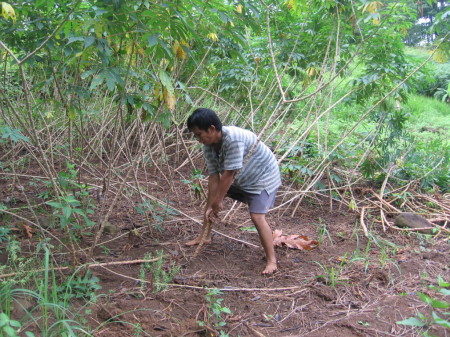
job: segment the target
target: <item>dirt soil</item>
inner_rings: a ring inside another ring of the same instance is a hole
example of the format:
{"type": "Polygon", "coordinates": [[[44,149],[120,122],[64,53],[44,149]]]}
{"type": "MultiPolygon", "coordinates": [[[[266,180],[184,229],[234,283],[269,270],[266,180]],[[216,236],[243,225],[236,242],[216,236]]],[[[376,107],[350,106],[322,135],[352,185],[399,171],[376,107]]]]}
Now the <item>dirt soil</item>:
{"type": "MultiPolygon", "coordinates": [[[[273,210],[267,217],[272,229],[281,229],[284,234],[301,234],[321,242],[317,247],[309,251],[277,247],[278,271],[271,276],[263,276],[264,256],[257,233],[246,230],[250,225],[246,207],[226,200],[223,214],[224,220],[214,225],[213,243],[205,246],[198,256],[194,257],[195,248],[187,247],[183,244],[199,233],[203,205],[187,185],[178,180],[169,187],[166,181],[155,179],[147,184],[149,194],[170,202],[172,207],[178,210],[178,214],[169,214],[156,206],[149,214],[150,221],[136,210],[137,196],[118,202],[108,221],[120,231],[104,233],[94,253],[94,260],[99,263],[116,262],[120,264],[94,268],[93,273],[100,279],[101,295],[90,307],[88,327],[95,328],[95,337],[150,336],[157,337],[180,336],[308,336],[312,337],[331,336],[335,337],[366,336],[420,336],[414,328],[395,323],[420,313],[431,317],[429,309],[417,296],[418,291],[434,295],[428,286],[436,283],[438,274],[449,282],[449,243],[442,237],[434,238],[389,228],[383,230],[374,213],[373,222],[365,222],[372,236],[370,241],[364,234],[359,222],[359,214],[336,202],[330,205],[329,199],[305,198],[292,216],[294,205],[273,210]],[[156,256],[163,251],[163,271],[170,272],[176,266],[180,269],[173,279],[157,283],[158,276],[153,273],[158,267],[142,268],[142,263],[126,262],[156,256]],[[219,308],[228,308],[230,313],[213,311],[214,306],[206,300],[206,294],[213,288],[222,292],[212,296],[219,308]],[[142,270],[146,271],[143,283],[142,270]]],[[[17,206],[25,202],[21,186],[29,186],[29,181],[25,177],[23,181],[2,181],[1,199],[14,196],[17,206]]],[[[22,244],[32,252],[40,236],[36,234],[30,239],[22,238],[22,244]]],[[[430,332],[436,336],[450,336],[449,331],[432,326],[430,332]]],[[[80,246],[89,248],[93,236],[80,237],[80,246]]],[[[102,201],[107,205],[115,198],[112,194],[102,201]]]]}

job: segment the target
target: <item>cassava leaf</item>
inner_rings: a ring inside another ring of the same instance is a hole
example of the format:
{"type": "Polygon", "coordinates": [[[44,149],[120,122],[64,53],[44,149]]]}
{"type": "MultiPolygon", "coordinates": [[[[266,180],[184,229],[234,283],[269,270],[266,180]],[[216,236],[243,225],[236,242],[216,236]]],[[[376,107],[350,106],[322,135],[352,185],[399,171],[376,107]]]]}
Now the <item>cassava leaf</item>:
{"type": "Polygon", "coordinates": [[[167,90],[168,92],[173,94],[174,90],[172,83],[172,81],[170,77],[164,70],[160,70],[159,73],[159,78],[162,84],[167,90]]]}

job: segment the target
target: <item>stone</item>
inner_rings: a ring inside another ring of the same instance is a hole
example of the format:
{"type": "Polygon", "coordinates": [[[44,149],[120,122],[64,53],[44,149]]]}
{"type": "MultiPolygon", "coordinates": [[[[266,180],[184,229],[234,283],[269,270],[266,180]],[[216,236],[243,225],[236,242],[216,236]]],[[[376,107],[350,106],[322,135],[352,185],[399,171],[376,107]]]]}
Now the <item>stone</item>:
{"type": "Polygon", "coordinates": [[[105,222],[104,225],[103,229],[104,233],[113,235],[117,234],[120,230],[120,228],[119,227],[112,224],[108,222],[105,222]]]}
{"type": "Polygon", "coordinates": [[[397,227],[403,228],[407,228],[418,229],[417,231],[421,233],[428,234],[432,234],[433,225],[424,217],[414,213],[408,212],[404,212],[406,213],[402,213],[396,217],[394,222],[397,227]]]}

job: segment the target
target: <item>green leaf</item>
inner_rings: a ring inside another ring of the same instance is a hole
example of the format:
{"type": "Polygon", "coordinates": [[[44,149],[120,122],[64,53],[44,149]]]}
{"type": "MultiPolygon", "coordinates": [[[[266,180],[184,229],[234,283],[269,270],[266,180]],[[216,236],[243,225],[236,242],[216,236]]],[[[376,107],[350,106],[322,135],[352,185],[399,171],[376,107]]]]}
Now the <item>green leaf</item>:
{"type": "Polygon", "coordinates": [[[88,36],[84,38],[85,49],[86,48],[87,48],[94,44],[95,42],[95,37],[92,36],[88,36]]]}
{"type": "Polygon", "coordinates": [[[15,320],[10,320],[9,323],[11,327],[20,328],[21,326],[20,322],[19,322],[15,320]]]}
{"type": "Polygon", "coordinates": [[[62,209],[65,219],[69,219],[71,217],[72,213],[72,208],[70,207],[63,207],[62,209]]]}
{"type": "Polygon", "coordinates": [[[257,230],[255,226],[245,226],[238,228],[242,231],[253,232],[257,232],[257,230]]]}
{"type": "Polygon", "coordinates": [[[47,202],[45,203],[53,207],[61,209],[62,208],[63,208],[62,204],[58,202],[47,202]]]}
{"type": "Polygon", "coordinates": [[[85,212],[81,209],[74,208],[76,209],[72,209],[72,212],[78,214],[82,216],[86,216],[85,212]]]}
{"type": "Polygon", "coordinates": [[[227,314],[231,314],[231,310],[227,307],[222,307],[222,312],[227,314]]]}
{"type": "Polygon", "coordinates": [[[80,77],[83,79],[85,79],[90,76],[96,73],[96,70],[94,69],[92,70],[91,70],[81,73],[80,77]]]}
{"type": "Polygon", "coordinates": [[[433,311],[432,313],[432,317],[433,317],[435,323],[445,328],[450,328],[450,322],[440,317],[433,311]]]}
{"type": "Polygon", "coordinates": [[[17,142],[20,140],[27,142],[29,142],[29,138],[21,134],[20,130],[11,128],[6,126],[7,127],[4,127],[0,128],[0,132],[1,138],[5,139],[9,139],[8,138],[12,141],[16,143],[17,142]]]}
{"type": "Polygon", "coordinates": [[[149,46],[152,47],[156,45],[157,43],[158,45],[158,40],[159,40],[158,38],[159,34],[155,34],[148,37],[149,46]]]}
{"type": "Polygon", "coordinates": [[[442,288],[438,290],[440,293],[446,296],[450,296],[450,290],[448,289],[442,288]]]}
{"type": "Polygon", "coordinates": [[[92,81],[90,86],[90,90],[94,90],[96,88],[104,82],[104,76],[103,74],[99,74],[95,76],[94,77],[92,81]]]}
{"type": "Polygon", "coordinates": [[[432,298],[422,293],[417,293],[420,299],[424,302],[430,305],[434,308],[448,308],[450,307],[450,303],[432,298]]]}
{"type": "Polygon", "coordinates": [[[111,72],[107,72],[106,75],[106,83],[109,90],[112,91],[114,90],[116,81],[112,73],[111,72]]]}
{"type": "Polygon", "coordinates": [[[174,90],[172,83],[172,81],[168,74],[163,70],[160,70],[159,73],[159,78],[162,84],[168,91],[169,92],[173,94],[174,90]]]}
{"type": "Polygon", "coordinates": [[[81,36],[76,36],[78,37],[72,37],[68,38],[68,42],[67,42],[66,46],[74,42],[80,41],[84,41],[85,39],[85,38],[81,36]]]}
{"type": "Polygon", "coordinates": [[[409,318],[401,321],[397,321],[396,324],[398,324],[410,326],[422,327],[426,324],[417,318],[415,317],[411,317],[409,318]]]}
{"type": "Polygon", "coordinates": [[[9,326],[5,326],[2,328],[4,332],[5,332],[7,336],[13,337],[17,337],[16,330],[9,326]]]}
{"type": "MultiPolygon", "coordinates": [[[[436,278],[438,279],[438,283],[440,287],[450,287],[450,283],[449,282],[445,282],[443,278],[440,275],[436,278]]],[[[450,81],[449,83],[449,88],[450,86],[450,81]]]]}

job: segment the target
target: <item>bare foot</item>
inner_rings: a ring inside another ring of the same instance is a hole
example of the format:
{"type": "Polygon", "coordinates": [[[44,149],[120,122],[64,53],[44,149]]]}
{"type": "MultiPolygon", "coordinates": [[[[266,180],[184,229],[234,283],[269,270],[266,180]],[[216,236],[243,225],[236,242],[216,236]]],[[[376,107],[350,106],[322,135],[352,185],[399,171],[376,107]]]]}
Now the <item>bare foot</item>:
{"type": "MultiPolygon", "coordinates": [[[[194,246],[199,244],[201,240],[201,238],[200,236],[192,240],[185,243],[186,246],[194,246]]],[[[211,237],[210,238],[206,238],[204,242],[204,244],[208,244],[212,242],[211,237]]]]}
{"type": "Polygon", "coordinates": [[[267,275],[272,274],[277,270],[277,263],[275,262],[267,262],[266,266],[262,273],[263,275],[267,275]]]}

